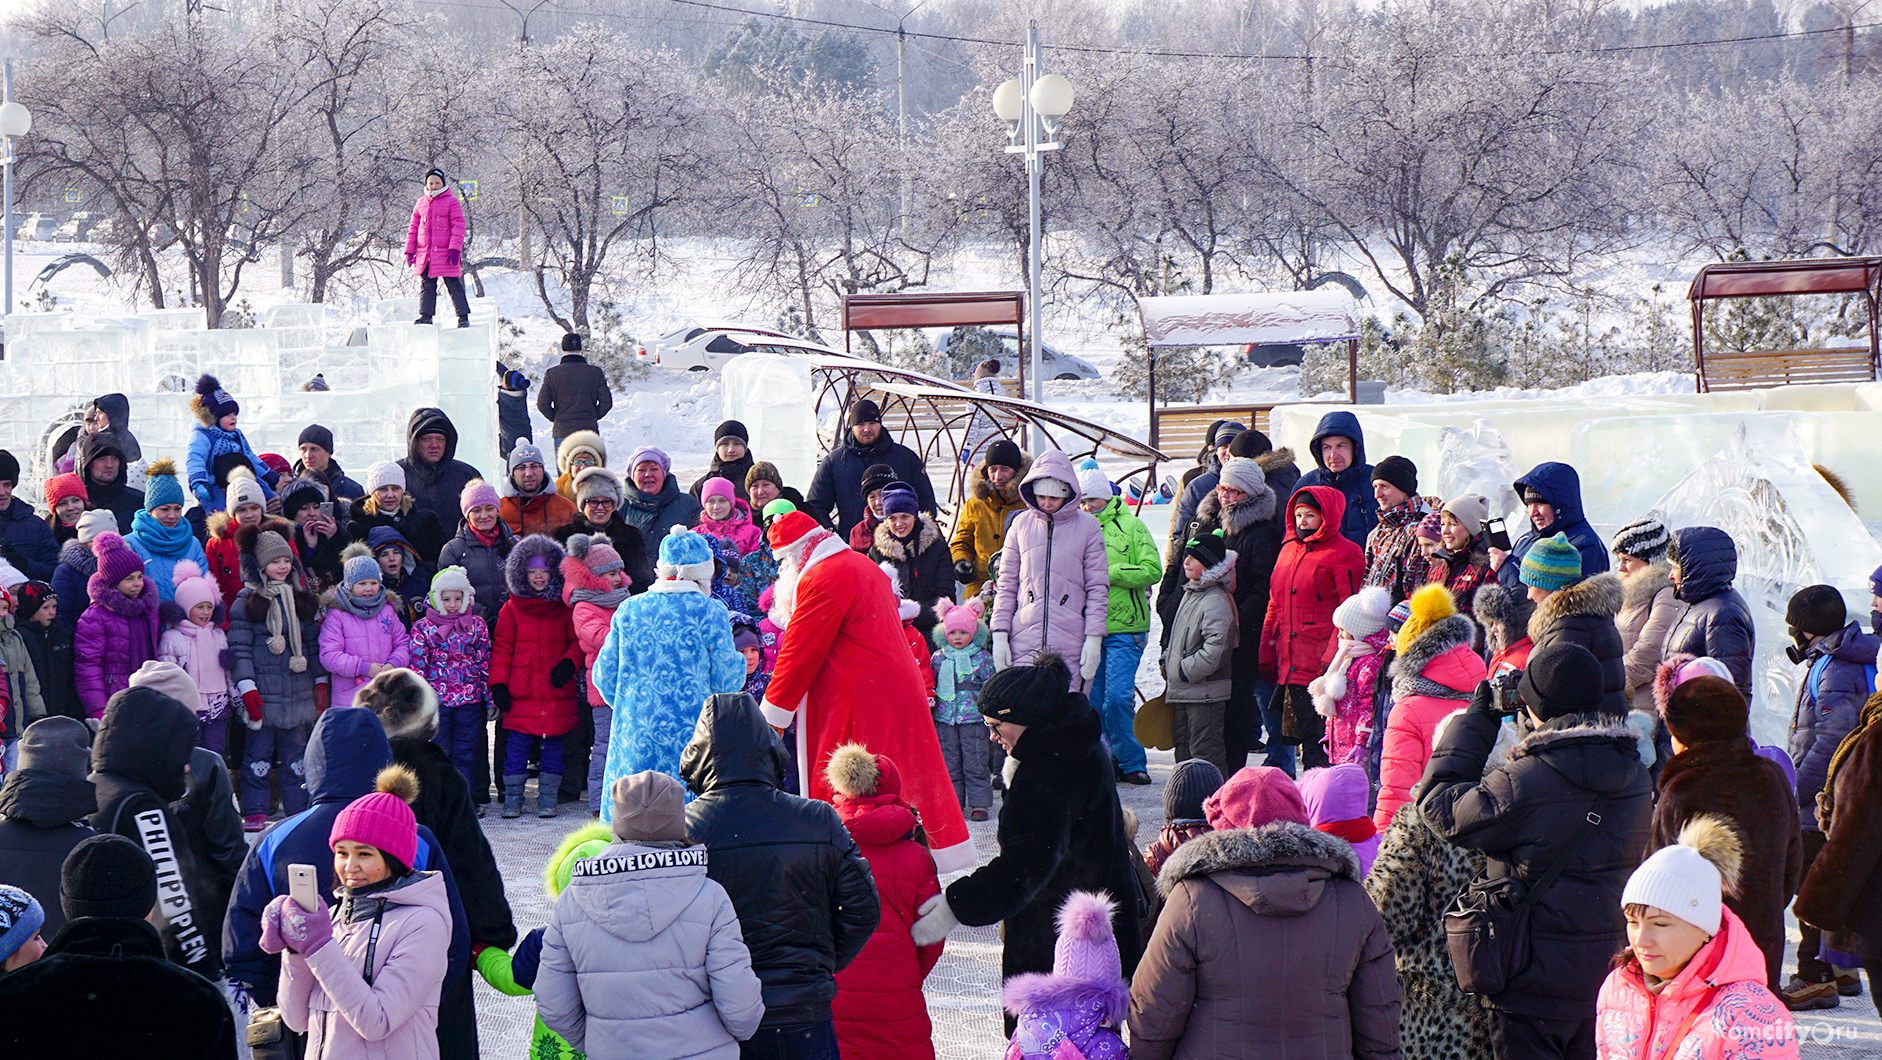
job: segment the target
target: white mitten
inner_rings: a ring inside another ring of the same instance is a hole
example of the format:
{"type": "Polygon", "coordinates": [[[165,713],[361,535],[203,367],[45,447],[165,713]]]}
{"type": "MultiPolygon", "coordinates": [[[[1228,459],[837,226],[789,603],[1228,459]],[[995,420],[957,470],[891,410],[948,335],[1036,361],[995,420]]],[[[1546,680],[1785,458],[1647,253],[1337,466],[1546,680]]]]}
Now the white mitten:
{"type": "Polygon", "coordinates": [[[943,941],[953,929],[961,925],[947,902],[944,894],[936,894],[918,907],[919,918],[911,927],[911,938],[917,946],[925,946],[943,941]]]}
{"type": "Polygon", "coordinates": [[[250,731],[259,731],[264,725],[263,719],[249,716],[245,710],[241,712],[241,716],[244,723],[250,731]]]}
{"type": "Polygon", "coordinates": [[[1079,660],[1081,678],[1087,683],[1094,681],[1102,664],[1103,654],[1103,638],[1099,636],[1086,636],[1079,660]]]}
{"type": "Polygon", "coordinates": [[[1004,670],[1012,665],[1012,656],[1010,644],[1010,634],[1003,631],[997,631],[992,634],[993,648],[993,659],[997,670],[1004,670]]]}

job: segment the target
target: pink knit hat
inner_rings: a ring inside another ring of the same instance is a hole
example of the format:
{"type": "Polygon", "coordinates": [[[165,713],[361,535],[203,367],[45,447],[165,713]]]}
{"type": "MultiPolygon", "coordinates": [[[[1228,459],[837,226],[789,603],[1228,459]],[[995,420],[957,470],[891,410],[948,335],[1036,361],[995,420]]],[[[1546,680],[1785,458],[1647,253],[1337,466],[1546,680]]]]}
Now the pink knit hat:
{"type": "Polygon", "coordinates": [[[1441,515],[1437,512],[1431,512],[1424,517],[1419,524],[1416,531],[1416,537],[1436,541],[1441,541],[1442,529],[1441,515]]]}
{"type": "Polygon", "coordinates": [[[413,867],[417,851],[417,823],[409,802],[416,798],[418,787],[416,777],[405,767],[396,763],[382,769],[376,779],[376,791],[352,801],[336,816],[329,837],[329,848],[344,840],[373,846],[409,870],[413,867]]]}
{"type": "Polygon", "coordinates": [[[963,632],[972,633],[976,631],[984,610],[981,600],[976,597],[965,604],[936,607],[942,616],[942,625],[945,633],[963,632]]]}
{"type": "Polygon", "coordinates": [[[715,496],[720,496],[730,501],[736,500],[736,496],[733,484],[728,480],[722,477],[714,477],[705,481],[700,490],[700,500],[702,504],[708,499],[715,496]]]}
{"type": "Polygon", "coordinates": [[[105,585],[114,586],[132,574],[144,570],[144,563],[126,544],[122,536],[116,533],[101,533],[91,543],[92,550],[98,561],[97,576],[101,576],[105,585]]]}
{"type": "Polygon", "coordinates": [[[480,478],[470,480],[463,488],[460,495],[460,512],[467,516],[473,508],[486,505],[494,507],[499,506],[499,496],[494,486],[480,478]]]}
{"type": "Polygon", "coordinates": [[[194,561],[184,560],[177,563],[173,569],[174,599],[186,614],[198,603],[218,603],[221,595],[218,586],[204,574],[194,561]]]}
{"type": "Polygon", "coordinates": [[[1208,822],[1213,829],[1254,828],[1283,821],[1306,825],[1310,824],[1301,795],[1293,780],[1277,767],[1249,766],[1238,771],[1203,803],[1208,822]]]}

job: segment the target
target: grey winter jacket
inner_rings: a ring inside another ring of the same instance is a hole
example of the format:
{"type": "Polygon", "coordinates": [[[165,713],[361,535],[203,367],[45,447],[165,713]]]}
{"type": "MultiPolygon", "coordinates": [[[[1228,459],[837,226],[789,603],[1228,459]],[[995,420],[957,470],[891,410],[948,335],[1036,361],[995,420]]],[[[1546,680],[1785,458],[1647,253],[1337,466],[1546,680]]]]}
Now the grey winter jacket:
{"type": "MultiPolygon", "coordinates": [[[[299,589],[294,591],[295,613],[301,624],[301,643],[306,664],[303,672],[293,672],[290,667],[290,648],[277,655],[270,651],[267,619],[268,601],[256,597],[253,587],[244,587],[229,609],[228,643],[235,662],[231,674],[236,698],[252,688],[260,693],[263,701],[263,724],[277,728],[292,728],[311,725],[317,716],[314,686],[330,679],[320,661],[320,625],[316,599],[299,589]]],[[[247,717],[237,704],[238,718],[247,717]]]]}
{"type": "Polygon", "coordinates": [[[499,520],[497,541],[491,546],[482,545],[468,526],[461,527],[456,535],[440,551],[437,567],[462,566],[474,591],[476,612],[493,626],[496,616],[509,594],[504,572],[506,559],[518,539],[503,520],[499,520]]]}
{"type": "Polygon", "coordinates": [[[1805,677],[1799,684],[1787,746],[1796,773],[1797,801],[1801,828],[1806,831],[1820,831],[1817,815],[1817,797],[1823,786],[1831,759],[1841,742],[1856,727],[1872,690],[1867,668],[1876,665],[1880,641],[1853,622],[1846,627],[1816,641],[1804,650],[1805,677]]]}
{"type": "Polygon", "coordinates": [[[1747,603],[1733,587],[1738,559],[1734,542],[1724,531],[1711,527],[1689,527],[1674,531],[1672,554],[1681,571],[1677,598],[1691,606],[1670,629],[1663,647],[1662,659],[1678,653],[1715,658],[1727,666],[1735,683],[1749,704],[1753,699],[1754,684],[1752,668],[1756,633],[1747,603]]]}
{"type": "MultiPolygon", "coordinates": [[[[640,532],[644,560],[648,570],[657,568],[659,544],[667,537],[672,526],[694,527],[698,522],[702,511],[700,502],[682,489],[676,477],[668,472],[660,492],[651,496],[640,491],[630,479],[623,484],[624,501],[617,515],[640,532]]],[[[623,557],[631,564],[633,560],[623,557]]]]}
{"type": "Polygon", "coordinates": [[[593,1056],[662,1060],[698,1057],[735,1060],[741,1042],[757,1031],[764,1013],[761,991],[733,906],[723,887],[707,877],[707,848],[683,843],[615,841],[594,857],[576,862],[569,884],[557,900],[543,941],[540,968],[533,987],[542,1021],[577,1049],[593,1056]]]}
{"type": "Polygon", "coordinates": [[[1129,1020],[1131,1060],[1225,1060],[1248,1056],[1398,1058],[1400,999],[1391,940],[1379,914],[1361,885],[1358,857],[1346,841],[1297,823],[1282,822],[1258,828],[1215,831],[1184,842],[1165,863],[1157,883],[1167,900],[1132,982],[1129,1020]]]}
{"type": "Polygon", "coordinates": [[[1239,557],[1231,550],[1223,561],[1205,571],[1200,581],[1184,581],[1182,595],[1161,661],[1167,684],[1165,700],[1172,703],[1199,703],[1226,702],[1230,693],[1230,659],[1238,642],[1238,624],[1235,604],[1226,583],[1230,579],[1239,557]]]}

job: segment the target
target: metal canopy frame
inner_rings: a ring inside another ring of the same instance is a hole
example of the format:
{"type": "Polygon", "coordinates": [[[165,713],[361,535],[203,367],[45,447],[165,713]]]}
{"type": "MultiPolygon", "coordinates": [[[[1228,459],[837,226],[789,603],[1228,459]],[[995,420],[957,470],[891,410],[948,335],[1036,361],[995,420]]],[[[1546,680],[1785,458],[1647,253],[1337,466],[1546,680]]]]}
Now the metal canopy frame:
{"type": "Polygon", "coordinates": [[[1878,378],[1878,369],[1882,367],[1882,346],[1878,330],[1878,305],[1882,298],[1882,257],[1848,257],[1827,259],[1801,259],[1777,261],[1712,263],[1701,268],[1689,288],[1688,298],[1692,305],[1693,343],[1698,392],[1707,392],[1703,323],[1706,302],[1722,299],[1823,294],[1863,294],[1868,316],[1868,348],[1871,379],[1878,378]]]}
{"type": "MultiPolygon", "coordinates": [[[[1012,324],[1016,329],[1016,336],[1022,350],[1026,348],[1024,296],[1021,292],[957,292],[949,293],[844,295],[841,309],[846,355],[850,354],[850,332],[860,330],[1012,324]]],[[[1017,374],[1021,397],[1026,393],[1026,357],[1019,356],[1017,374]]]]}

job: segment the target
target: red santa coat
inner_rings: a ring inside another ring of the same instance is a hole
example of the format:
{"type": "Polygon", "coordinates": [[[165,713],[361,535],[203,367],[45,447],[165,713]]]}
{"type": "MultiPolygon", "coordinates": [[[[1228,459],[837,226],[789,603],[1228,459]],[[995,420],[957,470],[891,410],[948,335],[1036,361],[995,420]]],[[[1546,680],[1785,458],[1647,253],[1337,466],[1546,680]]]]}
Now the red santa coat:
{"type": "Polygon", "coordinates": [[[782,730],[797,716],[799,790],[820,801],[833,802],[833,792],[823,772],[830,753],[841,744],[856,742],[895,761],[902,770],[905,798],[918,812],[929,837],[939,872],[963,871],[976,863],[972,841],[950,780],[933,725],[924,684],[903,633],[897,596],[878,567],[840,538],[822,531],[808,544],[763,710],[769,723],[782,730]]]}

